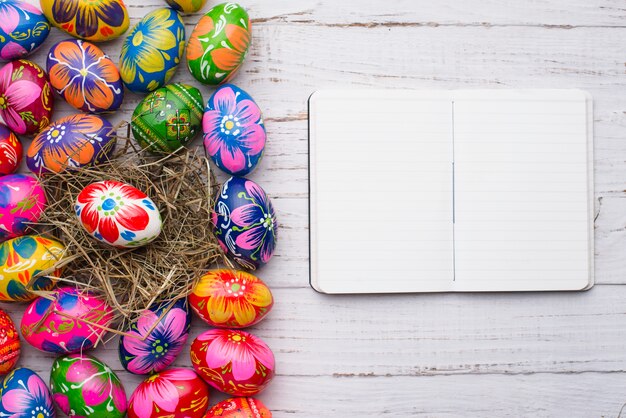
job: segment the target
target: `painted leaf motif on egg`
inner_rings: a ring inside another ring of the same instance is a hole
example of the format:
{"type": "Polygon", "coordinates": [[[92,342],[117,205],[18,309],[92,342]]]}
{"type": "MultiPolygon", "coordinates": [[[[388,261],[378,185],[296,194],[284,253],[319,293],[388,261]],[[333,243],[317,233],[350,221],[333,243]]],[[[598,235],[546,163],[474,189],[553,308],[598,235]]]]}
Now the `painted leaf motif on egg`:
{"type": "MultiPolygon", "coordinates": [[[[28,235],[11,239],[0,244],[0,275],[4,277],[0,282],[0,301],[28,301],[38,297],[25,288],[33,276],[37,275],[43,271],[55,266],[65,256],[65,245],[55,240],[39,236],[28,235]]],[[[55,277],[60,277],[63,269],[58,267],[48,276],[39,276],[32,285],[32,290],[51,290],[55,283],[55,277]]]]}
{"type": "Polygon", "coordinates": [[[72,0],[40,0],[41,7],[49,22],[56,27],[74,37],[94,42],[108,41],[120,36],[129,28],[129,18],[127,9],[122,0],[100,0],[94,1],[72,0]]]}
{"type": "Polygon", "coordinates": [[[212,8],[199,20],[190,37],[186,55],[190,72],[197,80],[205,84],[216,85],[229,81],[236,73],[246,57],[251,40],[249,16],[243,7],[235,3],[222,3],[212,8]]]}
{"type": "Polygon", "coordinates": [[[0,375],[6,374],[14,367],[18,360],[20,355],[21,347],[19,335],[11,318],[6,312],[0,309],[0,375]]]}
{"type": "Polygon", "coordinates": [[[52,90],[43,69],[33,62],[26,60],[16,60],[8,63],[0,69],[0,123],[6,126],[17,134],[32,134],[40,131],[49,125],[53,104],[52,90]]]}
{"type": "Polygon", "coordinates": [[[115,181],[106,180],[88,185],[80,192],[76,200],[75,211],[80,222],[88,233],[103,243],[118,247],[137,247],[150,243],[160,234],[162,226],[161,216],[155,204],[146,194],[132,186],[115,181]]]}
{"type": "Polygon", "coordinates": [[[6,176],[0,177],[0,241],[4,241],[8,239],[23,235],[27,233],[31,223],[36,223],[39,219],[44,210],[46,203],[46,198],[43,188],[37,179],[31,176],[20,174],[12,174],[6,176]]]}
{"type": "Polygon", "coordinates": [[[70,417],[89,417],[124,418],[127,407],[127,398],[123,385],[113,370],[106,364],[94,357],[83,354],[71,354],[54,359],[50,376],[50,386],[54,401],[64,414],[70,417]]]}
{"type": "Polygon", "coordinates": [[[119,72],[114,63],[94,44],[80,40],[71,39],[58,42],[52,47],[47,58],[47,69],[52,87],[72,106],[85,112],[106,112],[118,110],[123,100],[124,92],[119,72]]]}
{"type": "Polygon", "coordinates": [[[161,372],[171,365],[183,349],[189,334],[191,323],[191,312],[187,298],[176,301],[173,305],[169,302],[159,304],[143,311],[137,321],[131,324],[130,329],[126,334],[121,336],[119,342],[119,355],[122,366],[131,373],[138,374],[147,374],[161,372]]]}
{"type": "Polygon", "coordinates": [[[22,319],[20,329],[25,340],[36,348],[42,351],[60,354],[75,353],[90,349],[107,333],[106,328],[112,323],[113,315],[112,308],[103,300],[88,292],[82,292],[72,287],[63,287],[58,289],[52,294],[53,300],[41,297],[32,302],[26,310],[22,319]]]}
{"type": "Polygon", "coordinates": [[[86,114],[82,113],[65,117],[55,122],[35,137],[27,151],[26,161],[29,169],[36,174],[45,174],[49,172],[54,172],[58,173],[67,170],[98,164],[107,160],[113,152],[116,141],[114,129],[110,122],[98,115],[86,114]]]}
{"type": "Polygon", "coordinates": [[[218,197],[215,203],[212,219],[215,234],[223,250],[237,261],[242,266],[249,269],[256,269],[267,263],[271,258],[274,252],[277,240],[277,224],[275,212],[271,202],[264,190],[255,182],[239,177],[231,177],[222,186],[218,197]]]}
{"type": "Polygon", "coordinates": [[[0,411],[3,417],[18,418],[55,418],[56,415],[52,401],[52,396],[46,384],[38,374],[27,368],[20,368],[13,371],[5,377],[4,381],[0,387],[0,411]]]}
{"type": "Polygon", "coordinates": [[[20,140],[10,129],[3,125],[0,125],[0,175],[6,175],[15,172],[19,166],[21,162],[23,154],[23,148],[20,140]]]}
{"type": "Polygon", "coordinates": [[[185,28],[181,17],[176,11],[170,8],[160,8],[149,13],[135,25],[123,43],[120,58],[120,74],[125,85],[130,91],[147,93],[165,85],[172,77],[176,71],[181,60],[185,44],[185,28]]]}
{"type": "Polygon", "coordinates": [[[205,417],[206,418],[222,417],[225,418],[272,418],[272,415],[268,408],[259,400],[251,397],[230,398],[223,401],[210,408],[205,417]]]}
{"type": "Polygon", "coordinates": [[[134,111],[131,121],[131,126],[134,138],[142,147],[158,153],[171,153],[188,144],[200,130],[203,113],[203,97],[197,88],[182,84],[174,83],[158,89],[148,95],[139,103],[134,111]]]}
{"type": "Polygon", "coordinates": [[[25,1],[17,0],[3,0],[0,4],[0,42],[0,59],[7,61],[22,58],[36,51],[47,38],[50,30],[50,25],[40,10],[25,1]]]}
{"type": "Polygon", "coordinates": [[[266,141],[266,133],[260,109],[256,103],[248,93],[234,85],[227,84],[219,87],[208,101],[203,118],[204,146],[207,153],[215,164],[222,170],[229,174],[236,176],[245,176],[254,170],[262,158],[266,141]]]}

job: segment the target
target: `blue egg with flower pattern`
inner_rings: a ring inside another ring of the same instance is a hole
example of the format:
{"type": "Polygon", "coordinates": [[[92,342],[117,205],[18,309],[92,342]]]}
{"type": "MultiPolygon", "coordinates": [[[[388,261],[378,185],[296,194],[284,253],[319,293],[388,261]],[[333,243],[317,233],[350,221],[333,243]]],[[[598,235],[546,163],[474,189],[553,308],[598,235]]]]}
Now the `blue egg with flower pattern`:
{"type": "Polygon", "coordinates": [[[271,202],[265,191],[253,181],[240,177],[230,177],[222,186],[212,214],[212,220],[215,235],[224,252],[245,268],[255,270],[268,262],[273,255],[277,240],[277,222],[275,212],[271,202]]]}
{"type": "Polygon", "coordinates": [[[0,0],[0,60],[8,61],[25,57],[29,55],[39,48],[49,35],[50,26],[42,11],[30,4],[20,0],[0,0]]]}
{"type": "Polygon", "coordinates": [[[223,171],[234,176],[245,176],[254,170],[261,160],[264,152],[266,140],[266,132],[260,108],[248,93],[233,84],[226,84],[219,87],[209,99],[203,116],[204,146],[207,153],[213,162],[223,171]]]}
{"type": "Polygon", "coordinates": [[[173,8],[160,8],[149,13],[135,25],[123,43],[120,58],[120,75],[126,87],[133,92],[147,93],[165,85],[173,76],[179,65],[183,54],[185,43],[185,29],[181,16],[173,8]]]}
{"type": "Polygon", "coordinates": [[[46,418],[54,418],[56,415],[52,400],[52,396],[46,384],[40,376],[29,368],[20,368],[13,371],[5,377],[0,389],[0,417],[23,417],[46,418]]]}
{"type": "Polygon", "coordinates": [[[188,338],[191,325],[191,309],[186,297],[174,302],[165,302],[156,304],[141,312],[139,318],[130,325],[130,329],[119,340],[119,358],[122,365],[130,373],[143,375],[161,372],[170,366],[182,351],[188,338]]]}

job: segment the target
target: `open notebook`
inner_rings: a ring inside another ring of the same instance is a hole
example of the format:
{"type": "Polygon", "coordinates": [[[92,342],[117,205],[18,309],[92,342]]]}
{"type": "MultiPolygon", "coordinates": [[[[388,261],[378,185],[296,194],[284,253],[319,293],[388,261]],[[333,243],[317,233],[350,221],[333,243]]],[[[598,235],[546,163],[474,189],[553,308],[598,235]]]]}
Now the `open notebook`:
{"type": "Polygon", "coordinates": [[[584,290],[593,285],[593,163],[592,102],[588,93],[578,90],[459,90],[455,91],[329,90],[315,92],[309,100],[310,202],[310,277],[312,288],[325,293],[349,293],[584,290]]]}

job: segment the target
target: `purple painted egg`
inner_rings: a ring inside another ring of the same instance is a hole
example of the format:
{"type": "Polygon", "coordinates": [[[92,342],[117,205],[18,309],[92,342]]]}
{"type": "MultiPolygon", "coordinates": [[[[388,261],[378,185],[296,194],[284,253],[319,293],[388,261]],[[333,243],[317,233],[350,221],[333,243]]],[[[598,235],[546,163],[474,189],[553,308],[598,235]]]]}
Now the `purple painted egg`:
{"type": "Polygon", "coordinates": [[[53,104],[52,90],[44,70],[36,64],[30,61],[21,59],[7,63],[0,71],[0,123],[6,126],[17,134],[32,134],[40,131],[49,125],[53,104]]]}
{"type": "Polygon", "coordinates": [[[36,136],[27,151],[26,161],[29,169],[36,174],[44,174],[50,172],[61,172],[82,167],[98,164],[107,160],[113,152],[116,140],[115,131],[110,122],[98,115],[86,114],[76,114],[58,120],[36,136]]]}
{"type": "Polygon", "coordinates": [[[0,177],[0,242],[26,234],[31,226],[28,224],[37,222],[44,210],[46,203],[46,199],[44,191],[38,180],[31,176],[20,174],[13,174],[0,177]]]}
{"type": "Polygon", "coordinates": [[[223,250],[242,266],[249,269],[256,269],[267,263],[273,255],[277,239],[277,224],[275,212],[271,202],[264,190],[255,182],[239,177],[232,177],[223,184],[215,204],[212,219],[215,234],[223,250]]]}
{"type": "Polygon", "coordinates": [[[88,292],[84,292],[70,287],[62,287],[52,293],[53,300],[41,297],[32,302],[26,310],[21,322],[21,332],[26,341],[38,349],[47,352],[63,354],[80,352],[92,348],[107,331],[102,327],[108,327],[112,321],[113,317],[112,309],[101,299],[88,292]]]}
{"type": "Polygon", "coordinates": [[[0,125],[0,175],[10,174],[16,171],[21,162],[23,154],[23,147],[18,137],[9,129],[5,125],[0,125]]]}
{"type": "Polygon", "coordinates": [[[243,176],[253,171],[262,159],[266,141],[266,133],[260,108],[248,93],[232,84],[226,84],[218,88],[208,101],[203,118],[204,144],[207,153],[215,164],[222,170],[229,174],[236,176],[243,176]]]}

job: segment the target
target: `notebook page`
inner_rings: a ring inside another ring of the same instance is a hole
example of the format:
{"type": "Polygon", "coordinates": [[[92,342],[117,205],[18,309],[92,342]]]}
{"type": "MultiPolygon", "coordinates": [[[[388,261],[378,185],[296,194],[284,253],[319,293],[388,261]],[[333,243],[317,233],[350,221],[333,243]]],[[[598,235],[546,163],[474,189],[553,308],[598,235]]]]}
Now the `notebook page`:
{"type": "Polygon", "coordinates": [[[310,147],[311,283],[316,290],[327,293],[368,293],[448,291],[453,279],[452,178],[452,123],[451,100],[448,92],[369,91],[317,91],[309,101],[310,147]]]}
{"type": "Polygon", "coordinates": [[[592,242],[593,238],[588,147],[588,119],[587,94],[574,90],[514,91],[460,91],[454,95],[455,190],[455,289],[476,291],[537,290],[580,290],[588,285],[592,276],[592,242]]]}

